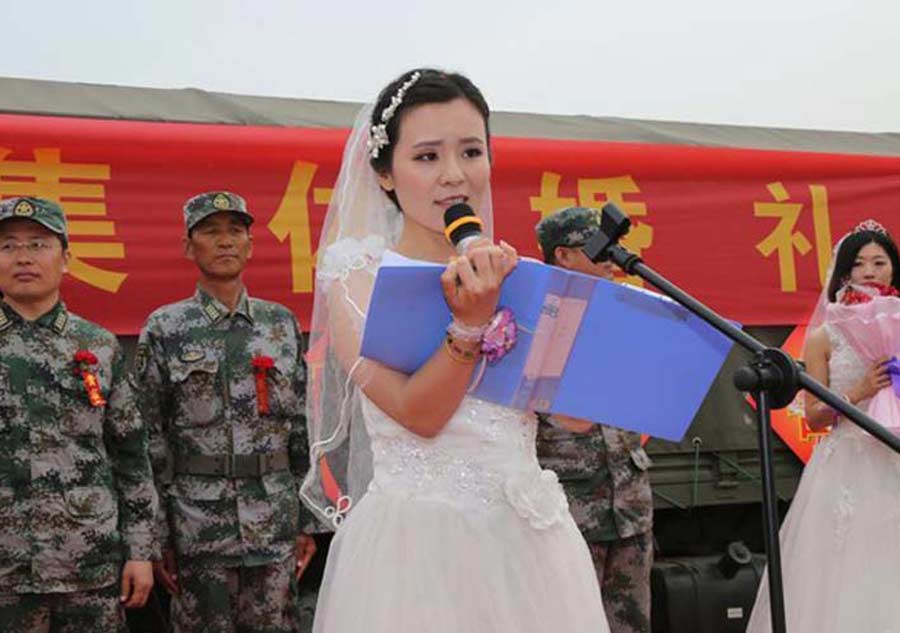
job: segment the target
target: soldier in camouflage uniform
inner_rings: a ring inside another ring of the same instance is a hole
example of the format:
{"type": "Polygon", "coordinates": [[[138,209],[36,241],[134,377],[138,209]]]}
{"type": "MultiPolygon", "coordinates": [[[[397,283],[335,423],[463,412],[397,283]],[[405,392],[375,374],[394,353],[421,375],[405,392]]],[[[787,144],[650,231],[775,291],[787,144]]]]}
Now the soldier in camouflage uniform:
{"type": "Polygon", "coordinates": [[[242,197],[229,192],[210,192],[190,198],[184,208],[186,254],[199,268],[198,288],[191,298],[159,308],[149,318],[140,336],[135,367],[141,408],[150,428],[152,463],[161,500],[158,524],[164,544],[164,560],[155,567],[158,581],[173,594],[171,613],[174,631],[238,631],[294,632],[298,626],[297,580],[314,552],[314,540],[300,528],[313,526],[312,516],[300,506],[298,492],[308,461],[304,405],[305,381],[302,338],[294,315],[281,305],[249,297],[240,277],[253,248],[249,227],[253,220],[242,197]]]}
{"type": "Polygon", "coordinates": [[[59,288],[68,258],[66,221],[57,203],[35,198],[13,198],[0,202],[0,386],[0,630],[9,633],[117,631],[124,627],[123,607],[142,607],[152,586],[151,559],[159,556],[153,532],[157,501],[149,464],[147,431],[136,410],[123,354],[114,335],[68,311],[60,299],[59,288]]]}
{"type": "MultiPolygon", "coordinates": [[[[652,516],[652,498],[648,474],[649,458],[642,447],[639,434],[612,427],[566,418],[541,414],[538,435],[538,457],[543,467],[555,470],[566,491],[572,514],[588,543],[601,585],[604,606],[612,633],[650,633],[650,573],[653,559],[652,516]]],[[[592,263],[580,249],[599,227],[600,215],[596,210],[576,207],[562,210],[543,219],[535,229],[546,262],[571,270],[613,279],[612,263],[592,263]]]]}

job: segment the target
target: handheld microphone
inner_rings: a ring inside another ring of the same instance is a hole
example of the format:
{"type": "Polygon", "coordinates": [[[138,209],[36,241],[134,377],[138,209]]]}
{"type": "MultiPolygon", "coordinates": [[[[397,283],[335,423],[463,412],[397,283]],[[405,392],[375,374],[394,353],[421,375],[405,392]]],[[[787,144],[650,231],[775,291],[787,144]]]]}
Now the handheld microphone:
{"type": "Polygon", "coordinates": [[[464,255],[470,244],[482,238],[483,222],[467,203],[458,203],[448,208],[444,213],[445,228],[444,233],[448,241],[453,244],[459,254],[464,255]]]}

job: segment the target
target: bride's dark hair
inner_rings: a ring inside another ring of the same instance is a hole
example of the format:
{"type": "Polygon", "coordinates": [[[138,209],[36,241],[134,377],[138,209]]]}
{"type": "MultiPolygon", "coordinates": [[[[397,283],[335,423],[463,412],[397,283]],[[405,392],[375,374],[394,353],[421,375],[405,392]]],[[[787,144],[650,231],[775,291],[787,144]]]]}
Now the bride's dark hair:
{"type": "MultiPolygon", "coordinates": [[[[433,103],[446,103],[459,98],[465,99],[474,106],[481,115],[485,126],[486,142],[490,148],[490,130],[489,123],[490,109],[480,90],[465,75],[428,68],[421,68],[405,72],[387,85],[380,93],[375,103],[372,115],[371,126],[382,124],[381,116],[383,111],[391,105],[393,99],[401,88],[415,73],[419,73],[419,78],[410,85],[403,95],[401,101],[385,126],[388,143],[380,148],[377,157],[370,157],[370,163],[374,170],[381,174],[389,172],[392,164],[393,151],[399,137],[400,127],[405,114],[416,106],[433,103]]],[[[386,192],[395,204],[399,205],[394,192],[386,192]]]]}
{"type": "Polygon", "coordinates": [[[900,292],[900,256],[896,245],[888,234],[872,230],[862,230],[848,235],[842,242],[835,257],[835,263],[828,289],[828,301],[835,302],[837,293],[847,282],[860,250],[868,244],[873,243],[877,244],[885,250],[892,264],[892,276],[891,285],[900,292]]]}

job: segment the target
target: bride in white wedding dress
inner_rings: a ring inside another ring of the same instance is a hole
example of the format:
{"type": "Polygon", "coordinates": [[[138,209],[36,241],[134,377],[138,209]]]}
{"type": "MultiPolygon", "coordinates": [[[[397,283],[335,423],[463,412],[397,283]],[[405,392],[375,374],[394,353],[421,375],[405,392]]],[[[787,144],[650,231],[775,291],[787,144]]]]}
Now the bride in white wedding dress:
{"type": "MultiPolygon", "coordinates": [[[[780,533],[787,631],[791,633],[900,633],[900,456],[851,422],[837,416],[830,407],[807,393],[806,417],[813,430],[834,424],[832,431],[815,447],[780,533]]],[[[900,262],[895,244],[881,226],[869,220],[842,239],[835,257],[833,270],[809,329],[804,354],[808,372],[862,410],[879,390],[891,388],[891,380],[884,365],[865,362],[828,315],[827,305],[836,303],[849,283],[858,285],[873,284],[900,289],[900,262]]],[[[771,630],[768,582],[762,582],[746,633],[767,633],[771,630]]]]}
{"type": "Polygon", "coordinates": [[[319,597],[314,626],[316,633],[602,633],[608,630],[590,554],[568,511],[566,499],[554,473],[540,470],[535,453],[536,420],[533,414],[509,409],[465,395],[478,362],[485,329],[496,312],[500,285],[517,261],[513,248],[492,243],[488,108],[479,90],[463,76],[424,68],[403,74],[384,89],[374,105],[362,111],[346,147],[340,173],[318,247],[317,284],[309,353],[308,410],[312,467],[301,491],[305,503],[336,528],[319,597]],[[382,255],[387,247],[411,258],[449,263],[441,281],[453,318],[446,340],[419,370],[407,376],[359,356],[359,346],[372,284],[382,255]],[[458,259],[443,235],[443,210],[462,201],[472,206],[483,222],[485,238],[458,259]]]}

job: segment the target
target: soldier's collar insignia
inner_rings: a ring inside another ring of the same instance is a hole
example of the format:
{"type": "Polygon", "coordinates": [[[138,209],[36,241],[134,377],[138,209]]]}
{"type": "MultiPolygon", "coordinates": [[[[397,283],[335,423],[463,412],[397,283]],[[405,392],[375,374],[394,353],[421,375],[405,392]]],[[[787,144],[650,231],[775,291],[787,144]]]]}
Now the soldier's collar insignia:
{"type": "Polygon", "coordinates": [[[642,447],[630,450],[630,456],[635,466],[641,470],[647,470],[652,465],[652,461],[643,448],[642,447]]]}
{"type": "Polygon", "coordinates": [[[180,356],[180,360],[184,362],[191,363],[196,362],[203,359],[206,355],[203,350],[195,349],[189,349],[182,352],[180,356]]]}
{"type": "Polygon", "coordinates": [[[12,323],[11,319],[7,316],[4,309],[0,306],[0,331],[7,329],[12,323]]]}
{"type": "Polygon", "coordinates": [[[203,310],[206,315],[212,322],[216,322],[222,315],[221,311],[215,304],[210,302],[204,306],[203,310]]]}
{"type": "Polygon", "coordinates": [[[68,321],[68,313],[64,310],[60,310],[57,314],[53,321],[52,326],[55,331],[60,335],[64,330],[68,321]]]}
{"type": "Polygon", "coordinates": [[[227,195],[220,193],[215,196],[212,202],[213,207],[218,210],[227,210],[231,208],[231,202],[227,195]]]}
{"type": "Polygon", "coordinates": [[[14,215],[20,217],[30,217],[35,214],[35,209],[33,205],[30,201],[26,200],[20,200],[15,206],[13,212],[14,215]]]}
{"type": "Polygon", "coordinates": [[[251,323],[253,323],[254,319],[253,315],[252,304],[246,290],[244,290],[233,314],[242,315],[251,323]]]}

